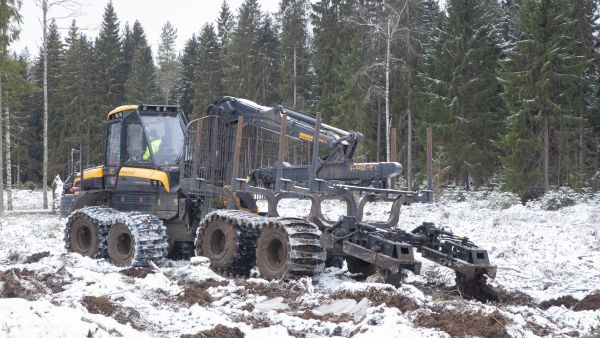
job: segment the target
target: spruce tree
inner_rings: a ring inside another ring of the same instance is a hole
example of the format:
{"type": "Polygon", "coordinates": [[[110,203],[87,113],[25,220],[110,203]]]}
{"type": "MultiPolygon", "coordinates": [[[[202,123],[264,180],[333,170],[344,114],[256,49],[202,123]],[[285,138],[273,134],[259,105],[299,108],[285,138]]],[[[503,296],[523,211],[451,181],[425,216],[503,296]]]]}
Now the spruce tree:
{"type": "Polygon", "coordinates": [[[499,10],[494,0],[449,0],[448,5],[448,20],[441,30],[441,34],[430,47],[430,51],[426,61],[432,67],[424,77],[428,85],[425,96],[429,99],[425,110],[421,115],[422,122],[435,128],[434,133],[441,142],[449,158],[450,174],[455,181],[469,187],[471,178],[476,185],[484,184],[497,171],[499,150],[493,145],[502,131],[502,122],[505,116],[505,110],[500,96],[502,88],[498,80],[499,39],[495,19],[499,10]]]}
{"type": "Polygon", "coordinates": [[[329,121],[333,118],[340,84],[341,82],[339,75],[335,70],[342,62],[342,56],[349,52],[348,41],[345,34],[346,24],[342,19],[348,15],[348,7],[343,0],[321,0],[312,5],[311,21],[313,26],[314,64],[316,75],[316,90],[315,97],[317,104],[316,110],[323,112],[325,121],[329,121]]]}
{"type": "Polygon", "coordinates": [[[159,87],[162,97],[163,102],[166,104],[173,104],[175,101],[175,90],[178,73],[178,64],[176,48],[175,44],[177,36],[177,31],[168,20],[163,27],[162,27],[158,52],[158,62],[159,70],[158,75],[159,83],[159,87]]]}
{"type": "Polygon", "coordinates": [[[186,43],[179,63],[180,68],[179,72],[180,76],[177,82],[178,101],[183,111],[187,114],[192,114],[194,110],[195,81],[199,60],[199,43],[198,39],[194,34],[186,43]]]}
{"type": "Polygon", "coordinates": [[[151,49],[149,45],[144,31],[140,23],[136,20],[133,26],[128,43],[128,48],[133,48],[130,74],[125,84],[125,96],[128,102],[136,104],[147,103],[155,103],[159,98],[159,94],[157,84],[157,71],[154,62],[151,49]]]}
{"type": "Polygon", "coordinates": [[[508,54],[509,58],[504,65],[505,101],[511,112],[508,122],[508,131],[501,142],[506,152],[503,160],[507,175],[505,184],[506,188],[520,194],[523,200],[536,197],[550,189],[551,175],[558,173],[560,155],[561,155],[559,131],[564,132],[574,128],[572,116],[573,111],[569,104],[569,100],[577,86],[575,85],[581,74],[580,58],[573,54],[571,42],[566,34],[573,22],[567,15],[568,4],[555,0],[524,0],[518,12],[517,39],[515,49],[508,54]]]}
{"type": "Polygon", "coordinates": [[[223,77],[224,75],[223,84],[224,88],[228,90],[233,87],[236,80],[232,78],[232,71],[230,55],[231,42],[234,29],[236,24],[235,17],[231,11],[229,6],[227,0],[223,0],[217,21],[217,31],[222,60],[221,64],[222,70],[221,70],[223,77]]]}
{"type": "MultiPolygon", "coordinates": [[[[63,130],[67,121],[63,118],[63,108],[65,100],[65,93],[63,89],[64,77],[63,79],[64,63],[64,46],[56,23],[53,19],[48,27],[47,48],[48,72],[48,128],[48,150],[49,154],[48,171],[50,176],[53,173],[63,173],[67,164],[62,159],[60,152],[59,145],[61,141],[63,130]]],[[[41,51],[39,62],[43,63],[43,54],[41,51]]]]}
{"type": "Polygon", "coordinates": [[[254,79],[254,85],[255,91],[251,97],[256,100],[264,104],[271,105],[280,103],[280,99],[277,92],[276,84],[280,82],[279,71],[280,60],[279,47],[279,40],[271,16],[267,14],[263,16],[258,32],[258,38],[255,51],[258,51],[255,67],[255,70],[257,75],[254,79]]]}
{"type": "Polygon", "coordinates": [[[151,48],[146,45],[140,44],[135,51],[132,63],[132,68],[130,76],[125,85],[125,93],[128,101],[135,104],[148,103],[153,103],[157,101],[159,97],[159,92],[157,86],[156,68],[154,64],[151,48]]]}
{"type": "Polygon", "coordinates": [[[255,100],[260,99],[255,96],[257,92],[256,87],[259,75],[257,67],[260,49],[258,44],[259,38],[259,29],[261,25],[262,13],[257,0],[244,0],[239,10],[239,14],[236,26],[231,37],[231,44],[229,48],[228,62],[231,68],[227,74],[227,90],[230,95],[234,96],[243,97],[255,100]]]}
{"type": "MultiPolygon", "coordinates": [[[[59,144],[57,146],[56,160],[62,163],[68,163],[70,159],[70,150],[73,148],[78,148],[82,139],[86,145],[92,142],[86,126],[83,122],[91,110],[92,104],[92,97],[91,74],[90,70],[92,49],[90,43],[84,35],[80,33],[74,19],[65,40],[65,53],[63,71],[62,91],[65,93],[65,99],[61,108],[62,114],[62,124],[60,132],[59,144]]],[[[68,168],[64,167],[59,173],[64,179],[67,172],[68,168]]],[[[97,163],[99,156],[91,160],[97,163]]]]}
{"type": "MultiPolygon", "coordinates": [[[[123,103],[124,93],[124,84],[125,80],[123,72],[123,63],[122,42],[119,33],[119,22],[111,1],[109,1],[105,8],[103,19],[98,36],[95,43],[95,53],[94,60],[95,72],[95,89],[97,102],[95,114],[103,115],[104,118],[106,113],[115,107],[123,103]]],[[[95,128],[102,128],[99,124],[95,128]]]]}
{"type": "Polygon", "coordinates": [[[124,75],[127,80],[131,71],[132,64],[134,56],[136,50],[140,44],[147,46],[147,41],[144,30],[139,21],[136,20],[130,29],[128,23],[125,27],[123,35],[123,47],[124,75]]]}
{"type": "Polygon", "coordinates": [[[207,105],[212,102],[220,96],[224,95],[222,67],[221,52],[216,32],[212,24],[205,24],[202,29],[199,39],[197,66],[195,77],[195,93],[193,103],[193,113],[194,117],[200,117],[204,115],[207,105]]]}
{"type": "Polygon", "coordinates": [[[308,21],[309,5],[308,0],[281,0],[278,19],[281,25],[280,50],[281,63],[280,78],[278,91],[282,104],[302,110],[307,110],[310,93],[311,78],[310,77],[310,57],[309,53],[307,25],[308,21]]]}

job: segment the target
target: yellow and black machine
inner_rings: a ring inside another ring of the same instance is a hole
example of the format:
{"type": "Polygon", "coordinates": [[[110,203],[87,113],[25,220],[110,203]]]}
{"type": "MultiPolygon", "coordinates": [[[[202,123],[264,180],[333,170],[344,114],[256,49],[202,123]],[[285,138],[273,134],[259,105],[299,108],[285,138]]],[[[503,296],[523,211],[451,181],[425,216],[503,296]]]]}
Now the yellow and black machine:
{"type": "Polygon", "coordinates": [[[466,239],[427,222],[407,233],[399,224],[400,206],[412,202],[428,202],[432,200],[431,191],[401,191],[390,187],[390,179],[401,174],[402,166],[395,162],[355,163],[353,157],[363,135],[346,131],[321,123],[321,118],[280,106],[266,107],[244,99],[224,97],[208,106],[206,116],[188,123],[180,107],[170,105],[130,105],[118,107],[108,114],[103,166],[83,169],[81,151],[75,150],[72,155],[73,174],[67,182],[61,205],[61,216],[68,217],[65,228],[65,243],[67,250],[91,257],[108,259],[117,265],[128,266],[162,265],[168,258],[178,259],[199,255],[208,257],[214,270],[227,275],[248,275],[255,265],[263,279],[277,279],[316,276],[329,264],[340,264],[345,260],[349,271],[366,275],[381,273],[387,282],[398,283],[407,270],[419,274],[421,263],[415,259],[414,250],[420,251],[422,257],[455,270],[457,286],[466,295],[482,300],[494,299],[495,295],[485,280],[495,276],[496,268],[490,264],[487,252],[466,239]],[[280,202],[289,199],[310,201],[310,213],[295,217],[279,217],[280,202]],[[367,222],[363,216],[366,205],[385,201],[390,208],[388,221],[367,222]],[[344,212],[338,219],[328,219],[322,211],[322,204],[337,200],[344,212]],[[259,199],[265,210],[258,210],[259,199]]]}

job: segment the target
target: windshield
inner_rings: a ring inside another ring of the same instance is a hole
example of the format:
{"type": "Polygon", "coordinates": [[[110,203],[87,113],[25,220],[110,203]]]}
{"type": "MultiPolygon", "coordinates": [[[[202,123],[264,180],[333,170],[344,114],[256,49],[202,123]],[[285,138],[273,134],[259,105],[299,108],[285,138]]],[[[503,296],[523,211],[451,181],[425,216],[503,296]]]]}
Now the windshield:
{"type": "Polygon", "coordinates": [[[179,115],[142,115],[141,117],[146,133],[148,141],[150,145],[143,156],[145,160],[149,160],[150,152],[152,152],[155,164],[162,165],[177,164],[183,151],[184,141],[184,125],[179,115]]]}

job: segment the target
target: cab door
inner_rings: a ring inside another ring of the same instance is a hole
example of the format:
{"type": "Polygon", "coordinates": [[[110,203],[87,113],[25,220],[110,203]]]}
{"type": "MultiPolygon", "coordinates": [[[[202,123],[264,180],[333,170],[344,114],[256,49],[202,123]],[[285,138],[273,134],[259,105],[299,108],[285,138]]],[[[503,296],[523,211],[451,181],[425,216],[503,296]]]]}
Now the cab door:
{"type": "Polygon", "coordinates": [[[106,159],[104,175],[105,175],[105,188],[111,190],[115,189],[117,181],[119,169],[121,165],[122,132],[122,125],[121,120],[116,120],[108,122],[107,129],[106,154],[105,153],[106,159]]]}

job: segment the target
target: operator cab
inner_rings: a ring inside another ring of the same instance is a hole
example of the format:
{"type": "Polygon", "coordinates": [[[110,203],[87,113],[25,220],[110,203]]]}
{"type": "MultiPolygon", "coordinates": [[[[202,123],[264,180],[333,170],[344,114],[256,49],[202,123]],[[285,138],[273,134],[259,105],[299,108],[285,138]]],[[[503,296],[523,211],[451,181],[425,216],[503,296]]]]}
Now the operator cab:
{"type": "Polygon", "coordinates": [[[178,166],[183,152],[186,122],[183,113],[178,106],[162,105],[132,105],[119,107],[112,111],[108,115],[106,154],[106,167],[112,167],[127,166],[161,168],[178,166]]]}

